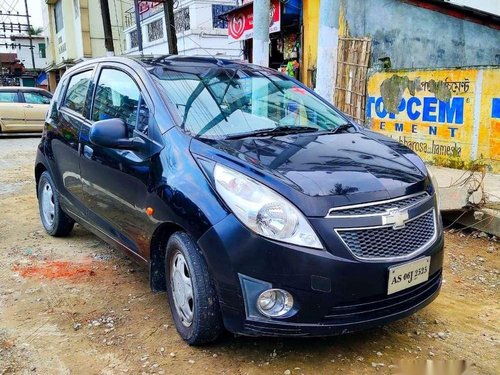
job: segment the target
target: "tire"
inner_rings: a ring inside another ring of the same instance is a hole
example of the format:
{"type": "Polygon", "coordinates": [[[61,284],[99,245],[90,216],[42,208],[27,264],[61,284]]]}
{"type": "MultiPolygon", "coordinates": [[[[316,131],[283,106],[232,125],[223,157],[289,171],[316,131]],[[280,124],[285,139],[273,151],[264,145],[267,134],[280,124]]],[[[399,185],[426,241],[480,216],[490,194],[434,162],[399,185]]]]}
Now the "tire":
{"type": "Polygon", "coordinates": [[[38,187],[38,198],[40,218],[47,233],[52,236],[59,237],[67,236],[72,230],[75,222],[67,214],[63,212],[60,206],[59,196],[57,190],[49,173],[45,170],[42,174],[39,180],[38,187]]]}
{"type": "Polygon", "coordinates": [[[223,326],[217,294],[206,263],[194,241],[185,232],[176,232],[170,238],[167,244],[165,260],[165,267],[167,298],[177,331],[182,338],[190,345],[202,345],[216,340],[223,331],[223,326]],[[189,293],[189,283],[192,287],[189,293]]]}

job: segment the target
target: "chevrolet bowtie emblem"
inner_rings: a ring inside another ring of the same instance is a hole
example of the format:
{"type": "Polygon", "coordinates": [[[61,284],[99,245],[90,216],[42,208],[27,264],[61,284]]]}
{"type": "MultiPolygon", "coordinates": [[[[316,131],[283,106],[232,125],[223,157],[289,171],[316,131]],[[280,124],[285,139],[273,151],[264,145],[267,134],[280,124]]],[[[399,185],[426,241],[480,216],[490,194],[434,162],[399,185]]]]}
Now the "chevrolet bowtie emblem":
{"type": "Polygon", "coordinates": [[[408,211],[403,209],[399,209],[395,208],[396,209],[391,209],[387,210],[385,214],[382,215],[382,221],[383,225],[389,225],[393,224],[393,229],[400,229],[405,227],[405,221],[408,220],[409,216],[408,211]]]}

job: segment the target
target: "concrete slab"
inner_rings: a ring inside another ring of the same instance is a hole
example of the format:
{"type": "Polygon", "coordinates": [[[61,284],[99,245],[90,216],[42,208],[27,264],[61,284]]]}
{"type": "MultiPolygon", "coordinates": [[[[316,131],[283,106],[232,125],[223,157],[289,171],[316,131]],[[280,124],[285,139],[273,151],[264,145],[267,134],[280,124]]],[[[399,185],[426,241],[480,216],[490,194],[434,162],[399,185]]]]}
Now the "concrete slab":
{"type": "Polygon", "coordinates": [[[440,209],[443,215],[448,217],[451,221],[455,221],[460,224],[469,227],[500,237],[500,175],[497,174],[487,173],[483,176],[482,172],[474,172],[441,167],[429,166],[428,167],[436,178],[439,186],[438,188],[440,199],[440,209]]]}
{"type": "Polygon", "coordinates": [[[483,176],[481,172],[474,172],[442,167],[429,166],[429,168],[436,178],[439,186],[439,192],[441,200],[441,211],[452,210],[458,210],[470,204],[493,209],[500,209],[500,174],[487,173],[483,176]]]}

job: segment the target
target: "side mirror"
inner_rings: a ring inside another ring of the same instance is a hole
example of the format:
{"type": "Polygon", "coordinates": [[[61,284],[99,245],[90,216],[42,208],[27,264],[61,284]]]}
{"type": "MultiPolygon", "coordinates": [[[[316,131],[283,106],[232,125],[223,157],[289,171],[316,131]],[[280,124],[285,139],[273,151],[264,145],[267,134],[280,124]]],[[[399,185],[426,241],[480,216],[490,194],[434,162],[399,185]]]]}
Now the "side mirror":
{"type": "Polygon", "coordinates": [[[89,138],[92,144],[99,146],[110,148],[114,148],[132,150],[139,150],[144,143],[141,138],[129,138],[127,126],[122,119],[115,118],[113,119],[108,119],[95,122],[92,126],[90,131],[89,138]]]}

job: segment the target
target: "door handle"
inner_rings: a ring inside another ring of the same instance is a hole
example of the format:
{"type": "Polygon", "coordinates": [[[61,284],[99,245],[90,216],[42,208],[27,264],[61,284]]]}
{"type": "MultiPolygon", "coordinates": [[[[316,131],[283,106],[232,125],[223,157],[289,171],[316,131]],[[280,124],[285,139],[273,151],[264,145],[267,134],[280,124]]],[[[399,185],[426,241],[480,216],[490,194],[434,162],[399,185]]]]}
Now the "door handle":
{"type": "Polygon", "coordinates": [[[24,107],[26,108],[33,108],[33,106],[29,104],[24,107]]]}

